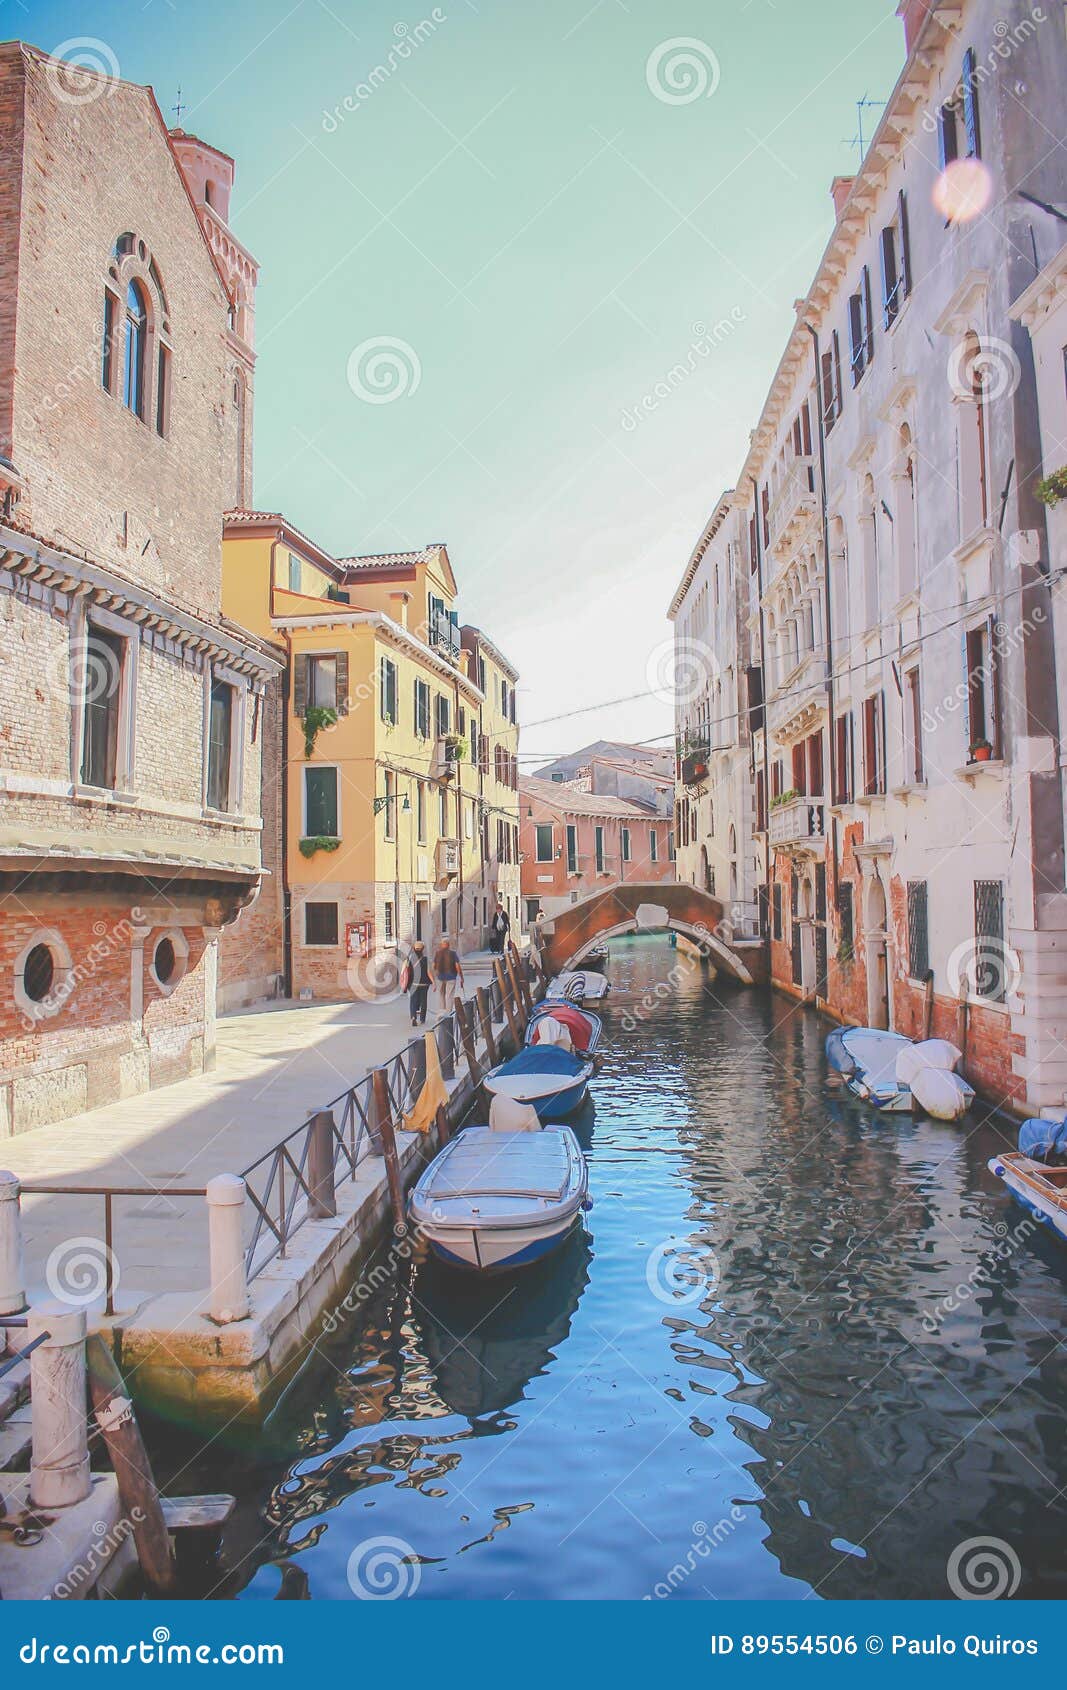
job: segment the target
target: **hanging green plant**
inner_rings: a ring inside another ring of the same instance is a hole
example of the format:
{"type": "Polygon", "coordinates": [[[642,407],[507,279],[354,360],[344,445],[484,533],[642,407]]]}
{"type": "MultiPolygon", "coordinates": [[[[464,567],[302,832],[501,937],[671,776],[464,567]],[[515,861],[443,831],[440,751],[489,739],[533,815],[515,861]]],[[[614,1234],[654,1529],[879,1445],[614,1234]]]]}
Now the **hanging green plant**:
{"type": "Polygon", "coordinates": [[[1067,466],[1064,466],[1036,482],[1034,490],[1038,500],[1050,507],[1054,507],[1062,500],[1067,499],[1067,466]]]}
{"type": "Polygon", "coordinates": [[[451,755],[450,760],[457,761],[465,761],[469,755],[469,741],[464,737],[457,734],[451,734],[446,737],[446,744],[451,755]]]}
{"type": "Polygon", "coordinates": [[[304,857],[309,859],[319,850],[330,852],[336,851],[339,847],[341,842],[340,837],[330,836],[310,836],[299,839],[299,850],[304,857]]]}
{"type": "Polygon", "coordinates": [[[337,711],[330,707],[310,706],[305,712],[301,722],[305,744],[305,758],[310,759],[314,752],[315,743],[319,732],[336,724],[337,720],[337,711]]]}
{"type": "Polygon", "coordinates": [[[770,807],[772,811],[792,802],[800,796],[798,792],[794,789],[790,788],[775,797],[771,798],[770,807]]]}

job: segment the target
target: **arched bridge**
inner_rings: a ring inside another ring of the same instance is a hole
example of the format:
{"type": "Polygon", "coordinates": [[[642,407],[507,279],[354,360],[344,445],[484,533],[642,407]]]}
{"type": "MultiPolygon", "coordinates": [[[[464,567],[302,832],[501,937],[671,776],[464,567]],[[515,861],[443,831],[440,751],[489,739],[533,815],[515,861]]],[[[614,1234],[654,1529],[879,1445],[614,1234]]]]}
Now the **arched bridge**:
{"type": "Polygon", "coordinates": [[[636,932],[675,932],[685,935],[703,950],[716,965],[746,985],[766,978],[765,950],[760,942],[734,940],[726,908],[718,899],[691,885],[675,882],[617,882],[592,893],[544,922],[545,968],[554,973],[580,966],[584,956],[601,941],[636,932]]]}

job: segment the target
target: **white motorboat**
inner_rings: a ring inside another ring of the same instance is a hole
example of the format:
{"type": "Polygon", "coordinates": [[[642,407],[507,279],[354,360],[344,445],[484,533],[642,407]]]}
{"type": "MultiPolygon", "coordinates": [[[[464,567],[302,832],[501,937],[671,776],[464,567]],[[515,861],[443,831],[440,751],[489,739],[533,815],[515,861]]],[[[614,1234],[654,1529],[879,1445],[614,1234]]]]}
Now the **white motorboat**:
{"type": "Polygon", "coordinates": [[[841,1074],[850,1092],[884,1112],[908,1112],[916,1109],[935,1118],[949,1121],[961,1119],[975,1098],[973,1088],[955,1069],[962,1055],[949,1041],[934,1039],[915,1042],[902,1035],[878,1028],[836,1028],[826,1039],[826,1056],[832,1067],[841,1074]]]}
{"type": "Polygon", "coordinates": [[[412,1194],[410,1217],[437,1256],[450,1263],[479,1271],[508,1270],[536,1261],[558,1246],[571,1230],[587,1202],[588,1176],[585,1159],[572,1131],[564,1126],[532,1131],[495,1131],[487,1126],[470,1126],[447,1144],[422,1174],[412,1194]]]}
{"type": "Polygon", "coordinates": [[[1047,1166],[1019,1151],[1002,1153],[988,1161],[989,1170],[1000,1179],[1016,1200],[1062,1241],[1067,1243],[1067,1167],[1047,1166]]]}
{"type": "Polygon", "coordinates": [[[550,999],[566,999],[579,1004],[604,998],[610,990],[610,983],[605,975],[592,970],[574,969],[553,977],[547,989],[546,997],[550,999]]]}

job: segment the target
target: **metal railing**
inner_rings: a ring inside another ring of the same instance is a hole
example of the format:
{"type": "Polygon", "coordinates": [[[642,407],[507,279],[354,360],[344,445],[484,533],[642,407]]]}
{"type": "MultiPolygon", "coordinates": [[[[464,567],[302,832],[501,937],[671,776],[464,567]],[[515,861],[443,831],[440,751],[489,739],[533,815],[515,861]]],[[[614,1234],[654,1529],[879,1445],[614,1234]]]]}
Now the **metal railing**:
{"type": "MultiPolygon", "coordinates": [[[[254,1217],[246,1254],[247,1277],[251,1281],[274,1259],[284,1259],[289,1242],[307,1221],[316,1217],[313,1134],[326,1130],[316,1124],[320,1115],[328,1116],[334,1187],[353,1179],[361,1163],[371,1154],[381,1154],[373,1091],[373,1070],[317,1111],[245,1169],[242,1175],[254,1217]]],[[[423,1037],[411,1040],[379,1066],[385,1077],[390,1117],[395,1127],[413,1110],[426,1078],[426,1051],[423,1037]]],[[[458,1070],[468,1072],[456,1010],[452,1010],[431,1025],[445,1081],[456,1079],[458,1070]]],[[[504,1024],[508,1005],[521,1010],[521,994],[516,994],[506,974],[506,995],[494,976],[486,990],[491,1021],[504,1024]]],[[[520,959],[527,981],[533,977],[529,958],[520,959]]],[[[474,1041],[479,1042],[480,1030],[475,1024],[474,1041]]]]}
{"type": "Polygon", "coordinates": [[[80,1185],[56,1185],[34,1182],[21,1184],[22,1195],[101,1197],[104,1203],[104,1237],[105,1315],[112,1316],[116,1312],[114,1302],[116,1255],[114,1244],[113,1200],[118,1197],[160,1198],[191,1197],[206,1197],[206,1187],[195,1188],[151,1185],[115,1187],[80,1185]]]}

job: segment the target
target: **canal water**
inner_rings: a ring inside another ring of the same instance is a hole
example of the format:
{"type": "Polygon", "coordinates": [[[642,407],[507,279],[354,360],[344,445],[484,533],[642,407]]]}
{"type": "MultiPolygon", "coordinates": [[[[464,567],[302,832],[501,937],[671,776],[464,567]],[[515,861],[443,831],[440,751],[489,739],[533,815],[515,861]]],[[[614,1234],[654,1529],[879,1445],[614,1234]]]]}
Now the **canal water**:
{"type": "Polygon", "coordinates": [[[197,1487],[237,1489],[240,1502],[207,1592],[246,1600],[401,1595],[420,1599],[599,1598],[941,1598],[969,1585],[1044,1597],[1067,1597],[1067,1363],[1063,1347],[1067,1255],[1003,1197],[985,1162],[1014,1132],[996,1116],[958,1126],[874,1114],[828,1086],[821,1021],[779,996],[728,987],[660,938],[612,944],[603,1066],[578,1131],[588,1155],[593,1208],[565,1248],[525,1276],[473,1284],[426,1259],[399,1268],[323,1348],[323,1362],[298,1383],[257,1448],[220,1450],[197,1473],[197,1487]]]}

